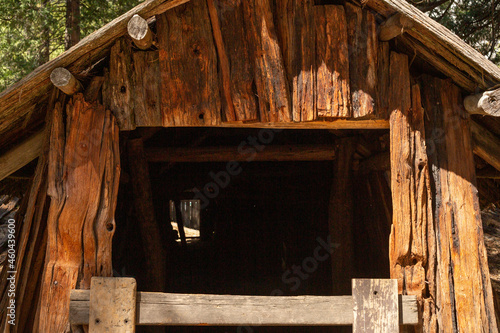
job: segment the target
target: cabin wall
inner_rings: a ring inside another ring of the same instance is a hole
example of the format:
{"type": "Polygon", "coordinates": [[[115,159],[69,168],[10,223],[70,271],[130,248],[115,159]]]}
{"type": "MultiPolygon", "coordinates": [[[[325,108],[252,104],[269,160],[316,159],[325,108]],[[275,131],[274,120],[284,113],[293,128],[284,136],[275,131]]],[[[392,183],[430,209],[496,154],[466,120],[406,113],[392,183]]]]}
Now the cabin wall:
{"type": "Polygon", "coordinates": [[[388,81],[388,44],[378,42],[376,17],[368,10],[352,5],[315,5],[313,0],[301,1],[284,0],[246,1],[215,0],[211,1],[192,1],[158,16],[155,26],[158,47],[146,51],[138,50],[128,37],[122,37],[111,49],[110,63],[103,90],[104,105],[114,112],[121,130],[131,130],[138,126],[211,126],[250,123],[295,123],[339,119],[387,119],[386,97],[388,81]]]}

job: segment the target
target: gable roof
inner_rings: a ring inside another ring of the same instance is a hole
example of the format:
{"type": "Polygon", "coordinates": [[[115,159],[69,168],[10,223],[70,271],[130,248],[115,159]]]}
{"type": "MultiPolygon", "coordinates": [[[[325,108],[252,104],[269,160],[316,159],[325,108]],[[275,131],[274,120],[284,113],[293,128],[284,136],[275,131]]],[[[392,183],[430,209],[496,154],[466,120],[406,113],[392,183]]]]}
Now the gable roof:
{"type": "MultiPolygon", "coordinates": [[[[148,19],[184,3],[190,0],[146,0],[144,2],[83,39],[77,44],[56,58],[36,69],[17,83],[0,93],[0,148],[27,134],[43,121],[50,93],[53,87],[49,77],[52,70],[58,67],[64,67],[78,75],[107,55],[115,40],[126,33],[127,22],[136,14],[148,19]]],[[[458,85],[468,92],[487,89],[500,83],[500,69],[477,51],[446,28],[433,20],[404,0],[362,0],[358,4],[369,8],[387,18],[399,13],[412,23],[410,28],[404,30],[405,34],[398,37],[407,47],[413,49],[416,55],[450,78],[458,85]]]]}

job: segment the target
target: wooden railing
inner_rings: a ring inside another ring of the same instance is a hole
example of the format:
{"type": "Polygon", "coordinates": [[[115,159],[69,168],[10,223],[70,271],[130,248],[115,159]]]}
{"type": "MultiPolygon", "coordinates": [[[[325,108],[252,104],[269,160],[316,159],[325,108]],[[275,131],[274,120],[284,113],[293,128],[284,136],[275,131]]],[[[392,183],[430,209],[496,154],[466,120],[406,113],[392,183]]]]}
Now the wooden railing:
{"type": "Polygon", "coordinates": [[[254,296],[178,294],[143,292],[136,292],[136,283],[134,278],[92,278],[91,290],[73,290],[71,294],[70,311],[70,323],[78,325],[89,325],[90,333],[107,332],[135,332],[135,325],[223,326],[338,326],[353,325],[353,332],[399,332],[399,325],[417,325],[419,321],[416,296],[397,295],[397,280],[371,280],[357,279],[353,280],[352,296],[254,296]]]}

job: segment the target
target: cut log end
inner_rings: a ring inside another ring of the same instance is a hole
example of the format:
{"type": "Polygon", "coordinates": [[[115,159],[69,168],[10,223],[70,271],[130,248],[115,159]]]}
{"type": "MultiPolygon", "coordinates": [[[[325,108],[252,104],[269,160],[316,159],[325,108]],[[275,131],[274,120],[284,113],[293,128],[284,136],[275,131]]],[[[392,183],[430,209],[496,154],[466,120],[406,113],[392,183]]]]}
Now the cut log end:
{"type": "Polygon", "coordinates": [[[73,95],[81,89],[81,85],[79,81],[65,68],[60,67],[55,69],[51,73],[50,78],[52,83],[63,92],[68,95],[73,95]]]}
{"type": "Polygon", "coordinates": [[[137,47],[141,49],[145,50],[150,48],[153,42],[153,35],[146,20],[138,15],[134,15],[128,23],[127,28],[129,36],[131,37],[137,47]]]}
{"type": "Polygon", "coordinates": [[[500,89],[488,91],[481,94],[473,95],[469,96],[464,99],[464,105],[466,110],[471,114],[476,114],[487,115],[496,117],[500,117],[500,89]]]}
{"type": "Polygon", "coordinates": [[[413,23],[406,17],[400,14],[396,14],[385,21],[381,24],[379,34],[379,41],[389,41],[398,36],[403,34],[404,31],[413,27],[413,23]]]}

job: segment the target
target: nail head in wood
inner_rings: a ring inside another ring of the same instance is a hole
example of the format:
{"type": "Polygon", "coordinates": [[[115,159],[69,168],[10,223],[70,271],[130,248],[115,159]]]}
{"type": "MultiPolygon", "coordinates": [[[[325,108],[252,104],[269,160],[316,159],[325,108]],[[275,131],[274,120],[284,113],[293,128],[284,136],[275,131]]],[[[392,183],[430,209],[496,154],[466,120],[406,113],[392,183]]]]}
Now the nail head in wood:
{"type": "Polygon", "coordinates": [[[67,69],[60,67],[54,69],[51,73],[50,78],[52,83],[63,92],[68,95],[72,95],[81,90],[81,84],[67,69]]]}
{"type": "Polygon", "coordinates": [[[131,38],[136,46],[140,49],[145,50],[150,48],[152,44],[153,40],[153,35],[146,20],[138,15],[136,13],[129,21],[127,27],[128,33],[131,38]]]}
{"type": "Polygon", "coordinates": [[[132,278],[117,278],[93,277],[91,281],[90,300],[90,308],[89,333],[96,333],[101,332],[118,333],[124,332],[129,333],[135,332],[136,316],[136,281],[132,278]]]}

